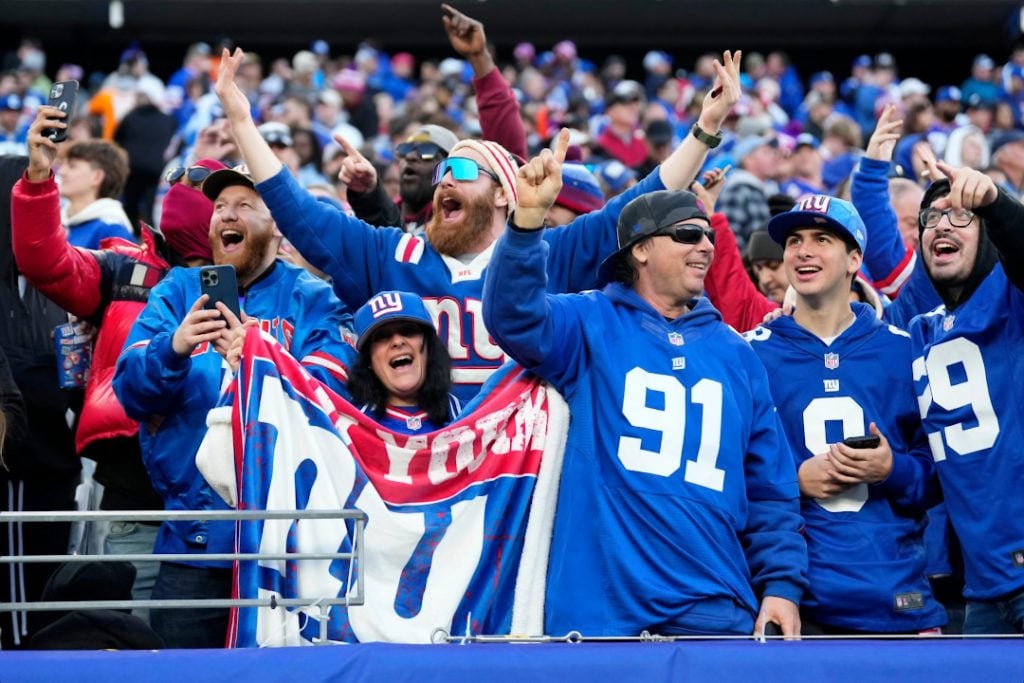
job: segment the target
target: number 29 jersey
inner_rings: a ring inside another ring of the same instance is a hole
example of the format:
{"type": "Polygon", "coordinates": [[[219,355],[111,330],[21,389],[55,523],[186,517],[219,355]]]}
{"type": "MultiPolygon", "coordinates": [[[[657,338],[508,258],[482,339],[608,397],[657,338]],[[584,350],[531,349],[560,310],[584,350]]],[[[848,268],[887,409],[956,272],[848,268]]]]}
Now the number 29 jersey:
{"type": "Polygon", "coordinates": [[[997,264],[969,299],[951,312],[943,306],[913,319],[910,326],[914,356],[913,373],[923,424],[934,458],[951,519],[962,544],[965,566],[965,597],[982,600],[995,598],[1024,588],[1024,366],[1024,294],[1009,282],[1001,265],[997,264]]]}
{"type": "Polygon", "coordinates": [[[922,536],[922,514],[934,481],[934,468],[923,437],[910,376],[911,350],[907,333],[878,321],[870,307],[854,303],[855,322],[828,345],[789,317],[780,318],[745,335],[767,369],[771,391],[798,466],[845,438],[869,434],[869,423],[874,422],[891,445],[894,466],[888,478],[876,484],[860,484],[827,499],[800,498],[809,555],[809,587],[800,606],[808,617],[822,624],[861,631],[884,632],[918,631],[945,624],[945,612],[933,596],[925,573],[926,557],[922,536]]]}

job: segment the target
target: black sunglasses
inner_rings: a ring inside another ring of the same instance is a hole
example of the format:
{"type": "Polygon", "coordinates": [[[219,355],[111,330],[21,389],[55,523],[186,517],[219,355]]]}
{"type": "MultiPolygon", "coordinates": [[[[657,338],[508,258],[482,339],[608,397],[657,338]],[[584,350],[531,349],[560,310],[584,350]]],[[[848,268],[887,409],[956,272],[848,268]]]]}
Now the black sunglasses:
{"type": "Polygon", "coordinates": [[[183,177],[187,177],[190,182],[195,185],[201,184],[212,172],[210,169],[200,166],[187,167],[176,167],[167,172],[166,179],[172,185],[180,181],[183,177]]]}
{"type": "Polygon", "coordinates": [[[431,142],[404,142],[396,145],[396,152],[398,156],[404,158],[416,152],[422,160],[427,161],[432,160],[440,156],[445,154],[441,147],[431,142]]]}
{"type": "Polygon", "coordinates": [[[674,241],[678,243],[692,245],[698,244],[705,235],[713,245],[715,241],[715,232],[709,228],[700,225],[683,223],[661,228],[652,234],[657,235],[669,236],[674,241]]]}

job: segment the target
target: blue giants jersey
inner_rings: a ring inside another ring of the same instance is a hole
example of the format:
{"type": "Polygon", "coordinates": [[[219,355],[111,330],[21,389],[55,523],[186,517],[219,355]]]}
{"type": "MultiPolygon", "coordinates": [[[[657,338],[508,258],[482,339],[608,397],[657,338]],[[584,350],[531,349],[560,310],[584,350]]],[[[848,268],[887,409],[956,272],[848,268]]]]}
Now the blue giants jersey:
{"type": "Polygon", "coordinates": [[[705,298],[698,300],[690,313],[668,322],[632,290],[615,283],[587,294],[545,295],[543,262],[547,251],[538,234],[509,231],[499,241],[485,290],[485,311],[492,334],[514,358],[553,384],[566,397],[571,415],[549,563],[544,632],[558,635],[574,629],[590,635],[636,636],[646,629],[663,634],[708,633],[750,634],[757,613],[759,592],[797,602],[803,590],[806,550],[800,534],[795,474],[760,362],[705,298]]]}
{"type": "Polygon", "coordinates": [[[943,306],[910,322],[914,354],[914,374],[923,424],[932,449],[951,520],[963,546],[967,598],[988,600],[1023,588],[1024,581],[1024,445],[1024,294],[1010,283],[999,263],[966,302],[950,313],[943,306]]]}
{"type": "Polygon", "coordinates": [[[925,571],[926,556],[922,538],[922,515],[934,477],[934,469],[921,428],[910,372],[911,356],[909,334],[877,320],[871,307],[854,303],[856,322],[829,345],[786,316],[745,335],[768,371],[771,390],[798,467],[807,459],[828,450],[828,445],[850,437],[869,434],[869,422],[875,422],[893,450],[893,471],[884,481],[874,485],[859,484],[830,499],[801,498],[809,558],[809,586],[801,607],[812,620],[837,627],[876,632],[915,631],[942,625],[947,620],[942,606],[933,599],[925,571]]]}
{"type": "MultiPolygon", "coordinates": [[[[421,295],[452,358],[453,392],[464,406],[476,395],[481,384],[507,359],[504,351],[496,345],[483,324],[482,297],[484,274],[492,256],[493,245],[467,263],[438,252],[423,236],[410,235],[397,228],[376,228],[316,200],[293,180],[287,170],[259,184],[258,189],[283,233],[311,263],[332,276],[335,294],[354,311],[381,290],[406,290],[421,295]]],[[[549,267],[549,292],[579,291],[596,287],[598,263],[617,248],[615,227],[620,210],[634,196],[663,188],[657,169],[643,181],[608,202],[605,207],[556,230],[545,231],[544,239],[553,247],[549,267]]]]}

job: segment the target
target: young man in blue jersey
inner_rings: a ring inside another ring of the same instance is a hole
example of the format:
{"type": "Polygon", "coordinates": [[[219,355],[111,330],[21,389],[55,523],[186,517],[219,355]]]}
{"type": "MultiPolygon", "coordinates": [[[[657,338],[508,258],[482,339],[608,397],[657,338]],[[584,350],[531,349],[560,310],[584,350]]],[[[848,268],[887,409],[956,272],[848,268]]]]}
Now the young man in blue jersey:
{"type": "MultiPolygon", "coordinates": [[[[222,57],[216,90],[240,148],[264,198],[282,232],[312,264],[332,277],[337,296],[354,311],[380,290],[411,291],[422,297],[449,349],[453,365],[453,391],[465,405],[484,382],[505,360],[505,353],[490,337],[481,313],[483,279],[496,241],[516,203],[516,160],[500,145],[492,141],[462,140],[436,168],[433,215],[427,225],[425,238],[396,229],[376,228],[319,203],[293,181],[256,130],[245,94],[234,84],[234,73],[245,56],[240,50],[222,57]]],[[[704,101],[702,110],[693,131],[655,172],[596,212],[582,216],[566,227],[546,232],[543,240],[551,245],[548,287],[551,292],[580,291],[598,286],[598,264],[616,248],[615,225],[619,212],[630,199],[647,191],[686,187],[693,180],[711,146],[718,145],[720,127],[739,95],[739,53],[725,52],[722,65],[716,62],[717,80],[704,101]]],[[[567,144],[567,131],[562,132],[560,144],[567,144]]]]}
{"type": "Polygon", "coordinates": [[[920,633],[946,624],[945,610],[933,597],[925,571],[922,518],[926,506],[934,496],[934,468],[923,433],[910,374],[911,352],[909,334],[879,321],[871,306],[850,302],[850,286],[861,265],[868,232],[852,204],[826,195],[811,195],[767,223],[770,237],[782,247],[786,275],[797,296],[792,317],[783,316],[744,335],[767,369],[771,391],[798,466],[802,510],[809,558],[808,587],[800,607],[804,634],[920,633]],[[877,435],[877,446],[857,449],[843,443],[844,438],[877,435]]]}
{"type": "Polygon", "coordinates": [[[914,359],[913,372],[924,429],[929,440],[950,518],[962,545],[965,569],[965,634],[1024,633],[1024,497],[1019,494],[1024,475],[1024,363],[1021,352],[1024,335],[1024,207],[1016,197],[998,188],[987,175],[969,168],[955,169],[939,162],[937,172],[947,176],[934,182],[925,193],[919,220],[921,251],[927,274],[944,304],[910,323],[914,359]]]}
{"type": "MultiPolygon", "coordinates": [[[[200,276],[197,268],[174,268],[151,291],[146,305],[131,329],[118,361],[113,382],[114,391],[129,416],[141,422],[140,437],[143,462],[167,510],[227,509],[225,503],[213,491],[196,468],[195,456],[206,431],[206,417],[230,381],[231,372],[225,359],[240,323],[222,303],[216,311],[204,308],[209,296],[201,293],[200,276]]],[[[245,170],[223,169],[212,174],[203,182],[202,190],[214,203],[209,235],[214,264],[230,264],[236,270],[242,316],[255,321],[319,379],[341,393],[353,353],[342,339],[341,327],[352,319],[331,291],[330,286],[296,266],[275,260],[281,237],[245,170]]],[[[231,594],[231,562],[204,560],[204,554],[232,552],[234,545],[234,522],[191,520],[162,523],[153,552],[195,555],[194,562],[161,562],[152,599],[229,598],[231,594]]],[[[170,647],[223,647],[229,615],[226,609],[154,609],[150,623],[170,647]]]]}
{"type": "Polygon", "coordinates": [[[709,219],[692,192],[659,190],[630,201],[618,219],[618,248],[601,265],[603,279],[612,281],[603,290],[580,294],[548,293],[543,217],[560,189],[563,148],[556,156],[547,150],[519,171],[519,203],[495,249],[484,290],[484,316],[497,341],[516,360],[546,379],[567,398],[571,416],[547,577],[545,633],[560,634],[573,630],[592,636],[636,636],[645,631],[664,635],[751,634],[773,621],[787,637],[800,635],[798,602],[806,584],[806,546],[801,535],[796,472],[771,397],[764,368],[746,343],[721,321],[721,316],[702,295],[704,278],[714,254],[709,219]]]}

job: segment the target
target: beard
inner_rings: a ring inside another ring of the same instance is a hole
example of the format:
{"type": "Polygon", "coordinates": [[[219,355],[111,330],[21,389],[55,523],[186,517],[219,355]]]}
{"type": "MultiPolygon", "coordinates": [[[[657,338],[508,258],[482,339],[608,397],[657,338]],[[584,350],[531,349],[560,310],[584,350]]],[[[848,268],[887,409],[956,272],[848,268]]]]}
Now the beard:
{"type": "Polygon", "coordinates": [[[228,254],[224,253],[219,237],[211,236],[210,243],[214,263],[220,265],[232,265],[235,269],[237,278],[241,287],[243,280],[247,282],[260,274],[267,253],[271,248],[274,237],[272,231],[261,231],[255,234],[247,232],[241,250],[228,254]]]}
{"type": "Polygon", "coordinates": [[[448,256],[459,257],[470,252],[490,229],[493,218],[494,206],[493,194],[487,193],[467,197],[462,200],[463,215],[457,222],[444,223],[440,193],[435,193],[433,204],[433,213],[425,228],[427,238],[437,251],[448,256]]]}
{"type": "Polygon", "coordinates": [[[434,186],[432,183],[432,174],[428,175],[420,174],[413,179],[404,176],[400,176],[399,187],[399,195],[402,202],[418,211],[430,203],[434,193],[434,186]]]}

